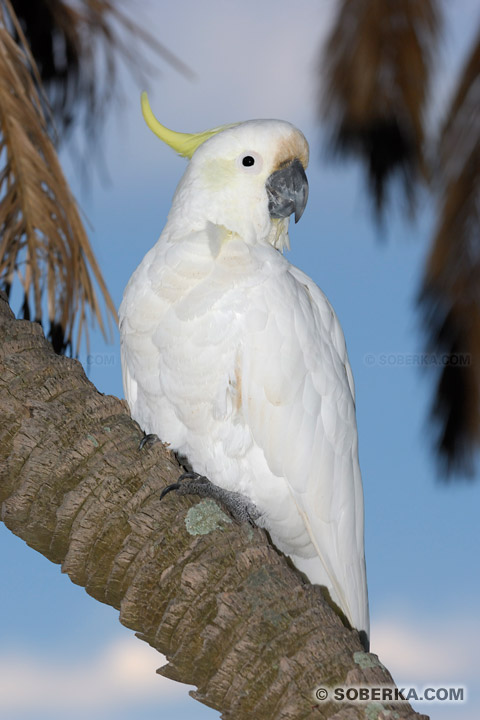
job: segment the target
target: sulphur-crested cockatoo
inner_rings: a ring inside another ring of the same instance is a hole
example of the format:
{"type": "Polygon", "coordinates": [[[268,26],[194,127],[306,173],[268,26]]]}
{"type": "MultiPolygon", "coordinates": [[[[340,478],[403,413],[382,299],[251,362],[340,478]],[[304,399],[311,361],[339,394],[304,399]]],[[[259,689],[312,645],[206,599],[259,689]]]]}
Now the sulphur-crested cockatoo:
{"type": "Polygon", "coordinates": [[[289,247],[288,227],[290,213],[299,219],[307,202],[308,186],[305,173],[309,148],[303,134],[286,121],[252,120],[192,135],[173,132],[157,122],[143,93],[142,106],[146,122],[159,137],[190,161],[176,190],[164,231],[130,278],[120,309],[122,363],[125,394],[133,417],[147,433],[156,434],[187,461],[194,472],[209,479],[226,496],[239,492],[255,510],[256,523],[268,529],[272,540],[313,583],[322,584],[353,627],[368,637],[369,625],[364,553],[363,493],[358,458],[353,380],[340,323],[324,294],[308,276],[288,262],[281,251],[289,247]]]}

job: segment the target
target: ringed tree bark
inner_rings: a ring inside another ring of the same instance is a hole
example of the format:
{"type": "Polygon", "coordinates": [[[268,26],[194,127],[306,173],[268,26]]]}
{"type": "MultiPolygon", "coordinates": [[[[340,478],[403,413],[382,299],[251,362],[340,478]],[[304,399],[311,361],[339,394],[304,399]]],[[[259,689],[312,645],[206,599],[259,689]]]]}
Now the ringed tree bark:
{"type": "Polygon", "coordinates": [[[270,543],[264,530],[234,523],[213,501],[173,496],[160,503],[161,488],[177,479],[180,469],[173,454],[161,442],[139,452],[142,431],[129,415],[125,402],[102,394],[88,381],[79,362],[53,353],[38,324],[15,319],[4,296],[0,296],[0,486],[1,518],[9,529],[56,564],[94,598],[120,610],[120,621],[168,658],[159,674],[197,687],[194,698],[222,712],[222,718],[268,720],[388,718],[406,720],[423,719],[406,703],[352,704],[315,700],[317,687],[394,685],[391,676],[375,655],[364,652],[357,632],[347,628],[325,601],[320,588],[309,584],[270,543]]]}

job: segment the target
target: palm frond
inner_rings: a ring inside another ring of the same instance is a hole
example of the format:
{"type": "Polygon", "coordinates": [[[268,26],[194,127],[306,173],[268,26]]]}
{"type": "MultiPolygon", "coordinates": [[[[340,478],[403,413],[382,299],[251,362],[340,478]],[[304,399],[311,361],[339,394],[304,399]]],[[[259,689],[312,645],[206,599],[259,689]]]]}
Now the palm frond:
{"type": "Polygon", "coordinates": [[[448,471],[472,472],[474,451],[480,444],[480,116],[480,33],[463,71],[439,140],[437,175],[440,195],[440,211],[420,295],[420,306],[424,314],[425,326],[433,352],[446,358],[446,363],[439,375],[432,414],[437,430],[437,447],[448,471]]]}
{"type": "Polygon", "coordinates": [[[9,29],[14,25],[21,32],[8,0],[3,0],[0,10],[0,285],[8,291],[16,278],[20,280],[24,292],[23,315],[42,322],[43,316],[42,297],[46,297],[50,336],[58,353],[75,344],[77,351],[83,335],[88,339],[87,315],[91,312],[105,335],[106,330],[99,301],[92,282],[92,274],[98,284],[106,307],[109,327],[116,313],[88,240],[76,205],[63,174],[54,148],[49,137],[41,99],[32,78],[31,56],[15,42],[9,29]],[[10,11],[7,18],[4,7],[10,11]],[[72,338],[76,326],[76,339],[72,338]]]}
{"type": "Polygon", "coordinates": [[[397,174],[402,178],[405,194],[411,207],[413,202],[412,187],[415,179],[426,174],[423,156],[424,134],[424,109],[429,87],[430,68],[440,25],[438,5],[434,0],[343,0],[320,63],[319,72],[325,77],[320,102],[320,115],[331,128],[332,147],[338,154],[358,156],[366,165],[370,188],[375,200],[376,209],[379,214],[385,205],[387,183],[397,174]]]}
{"type": "Polygon", "coordinates": [[[120,9],[118,0],[23,0],[10,0],[39,70],[40,75],[52,112],[59,139],[67,137],[74,126],[83,121],[87,137],[92,142],[99,137],[106,111],[118,92],[116,81],[119,60],[123,60],[130,72],[142,75],[146,48],[150,49],[177,71],[188,77],[193,75],[192,71],[149,32],[120,9]],[[138,51],[138,42],[142,42],[142,53],[138,51]]]}

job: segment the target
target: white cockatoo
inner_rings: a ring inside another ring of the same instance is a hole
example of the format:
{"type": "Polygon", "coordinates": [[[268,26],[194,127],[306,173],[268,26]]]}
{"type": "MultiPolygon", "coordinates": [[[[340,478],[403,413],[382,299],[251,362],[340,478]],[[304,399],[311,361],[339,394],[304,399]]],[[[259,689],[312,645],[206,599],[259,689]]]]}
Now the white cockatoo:
{"type": "Polygon", "coordinates": [[[312,582],[326,587],[332,600],[365,639],[370,635],[364,553],[364,516],[362,482],[359,468],[353,380],[341,326],[327,298],[308,276],[288,262],[282,251],[289,248],[288,226],[291,213],[299,220],[307,200],[308,145],[302,133],[286,121],[252,120],[192,135],[170,131],[155,119],[144,92],[141,105],[148,125],[161,139],[190,161],[175,193],[164,231],[130,278],[120,309],[121,351],[125,395],[133,417],[147,433],[156,435],[187,461],[202,482],[207,478],[227,498],[239,493],[249,505],[258,524],[269,531],[272,541],[312,582]]]}

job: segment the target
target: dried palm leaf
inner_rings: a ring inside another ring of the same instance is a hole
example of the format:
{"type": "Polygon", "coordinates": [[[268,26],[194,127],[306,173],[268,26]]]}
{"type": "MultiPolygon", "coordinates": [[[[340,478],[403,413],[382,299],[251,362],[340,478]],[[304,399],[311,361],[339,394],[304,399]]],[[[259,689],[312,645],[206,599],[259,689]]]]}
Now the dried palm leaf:
{"type": "Polygon", "coordinates": [[[109,327],[116,313],[89,243],[75,203],[62,172],[55,150],[49,138],[41,100],[32,78],[33,61],[26,46],[22,48],[14,40],[8,29],[15,25],[18,36],[23,35],[8,0],[0,4],[0,283],[8,291],[14,279],[19,278],[24,292],[23,315],[41,321],[43,317],[42,296],[46,295],[50,337],[58,353],[72,347],[74,327],[76,332],[74,347],[78,350],[82,336],[88,338],[87,313],[91,312],[105,336],[106,330],[99,302],[92,281],[91,272],[99,287],[106,306],[109,327]],[[6,18],[5,7],[9,13],[6,18]]]}
{"type": "Polygon", "coordinates": [[[439,220],[435,232],[420,295],[420,304],[425,320],[425,326],[433,352],[444,357],[446,363],[439,376],[432,413],[438,431],[437,446],[447,470],[473,471],[473,452],[480,443],[480,115],[480,33],[462,74],[439,140],[438,169],[440,200],[439,220]]]}
{"type": "Polygon", "coordinates": [[[11,0],[12,4],[37,65],[60,137],[64,138],[75,124],[83,120],[87,136],[92,142],[100,132],[103,119],[111,101],[118,91],[115,82],[119,59],[123,59],[129,71],[140,75],[145,64],[144,51],[147,47],[185,76],[192,76],[191,70],[152,35],[120,9],[118,0],[15,0],[11,0]],[[142,56],[137,52],[135,40],[142,42],[142,56]]]}
{"type": "Polygon", "coordinates": [[[320,114],[331,127],[333,150],[341,154],[359,156],[367,166],[369,182],[378,213],[384,208],[387,182],[397,173],[403,179],[403,185],[408,202],[413,208],[412,181],[420,175],[426,177],[423,155],[424,135],[424,108],[428,90],[431,61],[439,28],[439,13],[436,0],[343,0],[321,60],[320,73],[325,78],[320,103],[320,114]]]}

